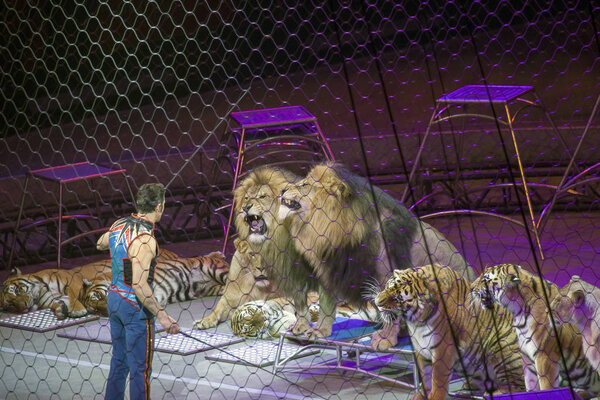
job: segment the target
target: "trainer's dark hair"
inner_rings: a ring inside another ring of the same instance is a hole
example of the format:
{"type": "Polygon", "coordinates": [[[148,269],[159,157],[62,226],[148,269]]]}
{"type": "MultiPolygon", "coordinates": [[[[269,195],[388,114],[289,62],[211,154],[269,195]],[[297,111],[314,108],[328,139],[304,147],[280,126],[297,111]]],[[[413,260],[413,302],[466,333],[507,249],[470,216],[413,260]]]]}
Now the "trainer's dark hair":
{"type": "Polygon", "coordinates": [[[148,213],[153,212],[157,205],[162,203],[165,199],[165,189],[163,184],[159,183],[148,183],[141,186],[137,192],[136,207],[138,213],[148,213]]]}

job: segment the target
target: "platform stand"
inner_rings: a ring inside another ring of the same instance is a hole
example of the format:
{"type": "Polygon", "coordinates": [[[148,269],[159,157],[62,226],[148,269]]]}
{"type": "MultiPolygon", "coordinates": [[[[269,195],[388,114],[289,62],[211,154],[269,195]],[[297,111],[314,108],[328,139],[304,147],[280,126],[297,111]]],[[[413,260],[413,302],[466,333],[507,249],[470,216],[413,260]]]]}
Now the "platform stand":
{"type": "Polygon", "coordinates": [[[52,220],[58,220],[57,241],[58,252],[57,261],[57,268],[61,268],[62,250],[62,246],[80,237],[106,230],[103,229],[82,233],[63,241],[62,236],[62,224],[64,219],[89,218],[94,218],[88,215],[63,215],[63,189],[65,184],[77,181],[90,179],[118,174],[122,174],[125,179],[129,193],[133,201],[135,200],[131,187],[127,178],[125,169],[114,169],[86,162],[78,163],[34,170],[28,172],[25,179],[19,210],[14,232],[8,264],[8,268],[11,269],[18,232],[21,228],[21,220],[23,213],[28,184],[32,177],[46,180],[58,184],[59,196],[58,213],[57,217],[37,221],[33,224],[43,223],[52,220]]]}
{"type": "MultiPolygon", "coordinates": [[[[544,259],[538,229],[538,225],[531,202],[529,186],[525,174],[515,130],[515,126],[523,111],[530,107],[537,107],[542,109],[545,117],[564,147],[568,148],[556,126],[532,86],[482,85],[467,85],[437,99],[436,104],[415,159],[404,191],[401,200],[405,202],[412,187],[416,173],[419,169],[421,157],[432,128],[435,124],[457,118],[479,118],[493,121],[506,128],[510,133],[517,160],[521,182],[512,182],[511,186],[522,186],[525,193],[530,225],[534,235],[535,243],[539,250],[540,256],[544,259]],[[504,109],[504,116],[467,112],[456,112],[456,110],[474,104],[494,106],[499,105],[504,109]]],[[[451,213],[456,214],[482,214],[495,216],[524,226],[521,222],[506,216],[489,212],[484,212],[473,210],[451,210],[440,213],[446,215],[451,213]]],[[[485,188],[501,187],[507,185],[499,184],[490,184],[485,188]]]]}
{"type": "MultiPolygon", "coordinates": [[[[232,189],[235,190],[240,179],[243,175],[245,166],[268,156],[275,156],[279,153],[291,150],[313,156],[317,156],[322,160],[335,161],[334,156],[318,123],[317,118],[302,106],[283,107],[236,112],[231,112],[230,116],[238,126],[232,130],[237,146],[237,151],[232,189]],[[257,155],[253,158],[249,158],[249,152],[256,151],[257,155]]],[[[230,210],[223,247],[224,253],[229,237],[235,208],[232,203],[230,210]]],[[[288,160],[280,160],[275,164],[298,164],[298,158],[288,160]]]]}

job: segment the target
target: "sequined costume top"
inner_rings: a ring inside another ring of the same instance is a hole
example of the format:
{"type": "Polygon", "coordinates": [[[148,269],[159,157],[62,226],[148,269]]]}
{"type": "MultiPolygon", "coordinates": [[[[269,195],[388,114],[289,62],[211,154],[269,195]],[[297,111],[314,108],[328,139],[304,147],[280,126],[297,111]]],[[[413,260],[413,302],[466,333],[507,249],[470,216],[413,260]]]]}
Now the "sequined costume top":
{"type": "MultiPolygon", "coordinates": [[[[119,293],[122,297],[133,305],[141,310],[142,306],[135,293],[132,287],[132,263],[129,257],[128,250],[132,241],[143,235],[153,235],[154,225],[152,222],[133,215],[119,219],[111,226],[109,236],[109,245],[112,263],[112,280],[110,290],[119,293]]],[[[156,257],[152,259],[148,276],[148,284],[152,285],[154,278],[154,273],[156,266],[156,257]]]]}

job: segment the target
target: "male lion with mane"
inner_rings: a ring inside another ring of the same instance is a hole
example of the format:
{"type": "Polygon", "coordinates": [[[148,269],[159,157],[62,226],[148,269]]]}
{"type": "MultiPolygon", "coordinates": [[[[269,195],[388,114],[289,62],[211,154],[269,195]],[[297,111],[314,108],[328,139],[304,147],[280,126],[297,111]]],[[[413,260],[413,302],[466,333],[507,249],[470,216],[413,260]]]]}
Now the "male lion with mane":
{"type": "MultiPolygon", "coordinates": [[[[305,178],[286,188],[281,197],[278,219],[285,224],[289,223],[292,240],[298,253],[303,254],[317,278],[321,312],[316,327],[297,323],[292,330],[295,334],[305,334],[310,337],[324,337],[330,335],[336,312],[336,304],[343,301],[354,307],[363,308],[368,304],[363,293],[367,283],[384,282],[394,270],[436,263],[449,266],[463,277],[472,281],[475,277],[473,271],[456,249],[439,231],[412,215],[408,209],[381,189],[370,184],[368,180],[352,173],[340,165],[328,163],[314,166],[305,178]]],[[[390,324],[374,334],[372,344],[375,350],[385,350],[397,344],[398,325],[390,324]]]]}
{"type": "Polygon", "coordinates": [[[240,240],[248,243],[251,250],[259,253],[265,266],[266,275],[282,296],[291,298],[298,314],[298,323],[304,325],[310,325],[310,319],[308,303],[306,296],[310,290],[316,291],[318,283],[302,255],[296,249],[290,235],[288,223],[279,223],[277,219],[280,205],[279,198],[281,192],[300,178],[286,170],[266,166],[255,169],[246,175],[234,192],[235,224],[240,240]]]}

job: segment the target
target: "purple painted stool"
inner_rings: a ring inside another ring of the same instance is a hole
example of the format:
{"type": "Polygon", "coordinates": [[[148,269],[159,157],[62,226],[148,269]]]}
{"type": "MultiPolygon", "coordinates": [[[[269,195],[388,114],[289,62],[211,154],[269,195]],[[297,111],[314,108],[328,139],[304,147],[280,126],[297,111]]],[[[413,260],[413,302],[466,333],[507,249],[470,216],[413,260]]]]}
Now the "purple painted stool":
{"type": "MultiPolygon", "coordinates": [[[[539,252],[543,260],[543,253],[539,237],[539,221],[537,221],[531,204],[529,188],[533,184],[528,184],[525,175],[515,133],[514,125],[521,112],[528,107],[537,107],[541,108],[557,136],[566,148],[566,144],[553,121],[532,86],[492,85],[467,85],[437,99],[435,103],[435,107],[418,151],[401,200],[406,201],[409,192],[412,188],[413,180],[418,169],[420,160],[427,139],[434,124],[456,118],[480,118],[490,120],[508,128],[510,132],[520,173],[521,183],[513,182],[509,186],[522,186],[524,190],[530,219],[530,223],[539,252]],[[456,113],[456,109],[470,104],[476,104],[493,106],[498,105],[504,107],[504,115],[497,116],[489,114],[469,113],[463,110],[456,113]],[[447,115],[442,116],[446,111],[447,115]]],[[[451,214],[477,214],[493,216],[508,220],[522,226],[524,223],[507,216],[485,211],[469,210],[450,210],[423,216],[421,218],[434,217],[451,214]]],[[[505,184],[487,185],[487,188],[497,186],[508,186],[505,184]]],[[[556,190],[556,186],[550,188],[556,190]]]]}
{"type": "Polygon", "coordinates": [[[82,236],[99,232],[105,230],[105,228],[88,232],[85,232],[63,241],[62,238],[62,223],[64,219],[83,218],[90,218],[90,216],[82,215],[63,215],[63,186],[65,183],[89,179],[117,174],[121,174],[124,176],[131,198],[135,200],[133,193],[126,175],[126,169],[114,169],[86,162],[80,162],[80,163],[58,166],[29,171],[26,176],[22,195],[9,258],[8,266],[9,270],[12,264],[18,229],[21,229],[21,222],[28,183],[31,177],[39,178],[53,182],[58,183],[59,191],[59,206],[58,217],[41,220],[28,225],[30,226],[46,222],[52,220],[58,220],[58,224],[57,241],[58,247],[57,268],[61,268],[62,246],[82,236]]]}

